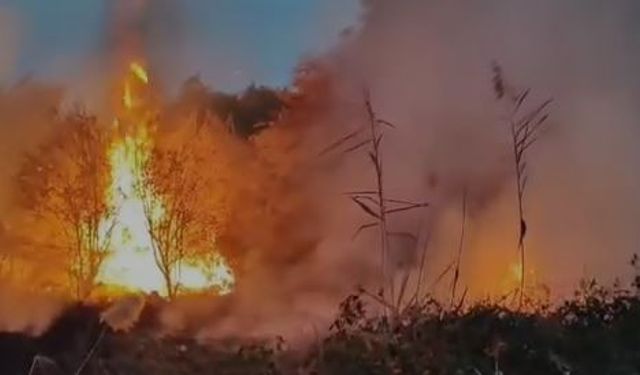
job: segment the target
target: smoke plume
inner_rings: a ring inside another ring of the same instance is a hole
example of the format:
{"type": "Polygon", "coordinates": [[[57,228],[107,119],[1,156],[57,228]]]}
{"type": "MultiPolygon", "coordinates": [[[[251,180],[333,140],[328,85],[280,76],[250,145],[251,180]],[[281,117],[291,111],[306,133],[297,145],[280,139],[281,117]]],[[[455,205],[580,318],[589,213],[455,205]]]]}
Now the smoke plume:
{"type": "MultiPolygon", "coordinates": [[[[294,138],[288,157],[302,153],[304,162],[294,164],[285,180],[298,183],[267,188],[269,179],[260,179],[268,206],[280,207],[280,221],[269,216],[266,232],[254,226],[267,218],[256,214],[260,198],[237,208],[242,248],[250,248],[243,260],[241,282],[235,295],[224,301],[185,301],[174,304],[164,315],[168,327],[186,329],[190,322],[197,322],[196,332],[204,338],[232,335],[312,334],[315,326],[324,327],[335,311],[336,303],[359,284],[374,288],[379,280],[376,236],[370,231],[353,240],[354,232],[367,218],[343,196],[344,192],[373,188],[373,176],[366,155],[353,154],[315,162],[314,153],[365,122],[362,87],[368,87],[376,114],[397,126],[385,132],[383,147],[386,188],[393,197],[430,202],[429,209],[393,218],[391,230],[415,233],[421,242],[430,237],[426,270],[429,285],[454,258],[460,234],[462,192],[468,191],[468,218],[461,274],[463,287],[475,298],[513,288],[512,269],[518,260],[516,195],[509,135],[504,118],[507,109],[496,100],[492,88],[491,63],[500,62],[511,85],[532,88],[531,104],[552,97],[550,128],[527,156],[530,174],[525,206],[529,226],[527,255],[530,279],[549,285],[557,297],[570,290],[581,276],[596,276],[606,280],[622,274],[638,240],[633,220],[640,212],[640,205],[633,199],[640,177],[630,165],[639,157],[633,143],[638,131],[635,122],[639,115],[632,104],[638,97],[640,86],[633,69],[640,56],[631,15],[640,13],[638,6],[630,2],[602,6],[555,2],[495,1],[480,6],[462,2],[408,1],[397,2],[367,1],[362,21],[330,53],[310,60],[324,68],[324,85],[302,88],[302,92],[320,97],[316,106],[294,109],[275,128],[255,138],[258,146],[287,146],[287,137],[294,138]],[[307,174],[308,164],[330,164],[307,174]]],[[[394,260],[400,270],[417,270],[420,257],[412,243],[393,243],[394,260]]],[[[433,290],[437,294],[450,287],[449,275],[433,290]]]]}
{"type": "MultiPolygon", "coordinates": [[[[335,105],[336,111],[357,111],[358,88],[365,84],[371,92],[373,104],[379,116],[395,123],[399,129],[387,131],[384,142],[386,182],[392,194],[432,202],[428,215],[432,237],[428,270],[433,278],[454,258],[460,231],[462,191],[469,190],[469,216],[462,272],[467,286],[476,297],[496,290],[509,275],[509,266],[517,261],[517,213],[515,185],[505,108],[494,99],[491,83],[491,63],[496,60],[504,67],[508,80],[517,87],[533,89],[528,101],[534,104],[552,97],[550,128],[528,154],[529,180],[525,206],[529,224],[527,257],[537,280],[551,286],[558,295],[575,285],[578,278],[596,276],[607,281],[626,272],[625,268],[639,241],[635,225],[640,209],[635,193],[640,183],[640,175],[633,166],[639,156],[635,141],[638,131],[640,84],[635,67],[640,58],[638,28],[633,21],[640,13],[639,4],[629,1],[601,4],[572,1],[493,1],[480,3],[405,0],[397,2],[367,1],[361,28],[350,35],[327,59],[337,78],[352,88],[349,105],[343,101],[335,105]]],[[[344,189],[362,188],[363,162],[342,181],[344,189]]],[[[416,232],[420,219],[397,219],[397,226],[416,232]]],[[[344,128],[346,120],[333,125],[344,128]]]]}

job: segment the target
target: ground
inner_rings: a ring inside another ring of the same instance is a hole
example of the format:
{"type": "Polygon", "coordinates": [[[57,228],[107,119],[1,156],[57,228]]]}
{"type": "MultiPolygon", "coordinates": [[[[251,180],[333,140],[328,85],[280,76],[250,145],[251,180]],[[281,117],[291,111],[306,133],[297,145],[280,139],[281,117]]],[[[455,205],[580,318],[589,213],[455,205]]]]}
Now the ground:
{"type": "Polygon", "coordinates": [[[129,375],[290,374],[508,374],[595,374],[640,374],[640,298],[636,290],[600,287],[594,282],[584,284],[572,299],[553,307],[543,305],[521,312],[490,303],[478,303],[465,309],[448,310],[432,300],[402,311],[395,319],[382,316],[368,317],[366,296],[356,295],[348,297],[341,305],[339,314],[324,339],[303,348],[287,349],[283,342],[276,338],[258,343],[233,340],[202,345],[187,337],[159,337],[149,311],[143,314],[141,324],[129,333],[115,333],[99,321],[99,307],[77,305],[70,308],[41,337],[33,338],[23,334],[4,334],[0,336],[0,373],[10,375],[27,374],[35,357],[37,364],[35,374],[69,374],[75,372],[100,336],[101,332],[105,332],[82,373],[88,375],[129,375]]]}

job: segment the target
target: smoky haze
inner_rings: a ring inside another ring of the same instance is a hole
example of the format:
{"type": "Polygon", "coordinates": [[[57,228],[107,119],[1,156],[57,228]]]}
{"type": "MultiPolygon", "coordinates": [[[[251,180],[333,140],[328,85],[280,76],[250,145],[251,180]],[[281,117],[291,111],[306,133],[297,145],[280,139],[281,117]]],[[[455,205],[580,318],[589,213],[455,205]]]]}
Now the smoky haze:
{"type": "MultiPolygon", "coordinates": [[[[370,90],[375,111],[398,128],[386,131],[384,142],[385,181],[392,196],[431,202],[431,208],[393,220],[395,229],[417,233],[432,232],[427,271],[431,280],[454,258],[460,229],[460,204],[463,190],[469,193],[469,220],[462,265],[462,281],[476,297],[496,290],[508,275],[510,265],[517,261],[516,195],[507,124],[501,120],[506,110],[496,101],[491,82],[491,61],[499,61],[512,85],[532,88],[531,103],[553,97],[549,129],[528,154],[530,179],[526,197],[528,259],[539,281],[549,284],[558,296],[571,289],[581,276],[597,276],[607,280],[626,274],[626,265],[640,240],[636,226],[640,205],[635,193],[640,188],[639,149],[635,144],[639,130],[640,75],[636,72],[640,62],[640,33],[635,22],[640,16],[640,4],[633,0],[612,2],[495,0],[487,2],[402,0],[396,1],[366,0],[363,18],[330,52],[312,59],[328,67],[329,78],[338,88],[325,110],[309,114],[296,141],[317,150],[363,121],[364,112],[360,98],[363,83],[370,90]]],[[[162,314],[167,325],[180,328],[190,321],[203,322],[199,334],[206,337],[227,334],[249,335],[312,332],[316,323],[322,328],[335,311],[336,303],[360,283],[375,283],[378,256],[374,234],[365,234],[352,242],[353,233],[366,218],[340,194],[356,189],[371,188],[373,179],[365,156],[351,155],[340,168],[328,168],[308,180],[319,185],[308,189],[314,201],[313,211],[323,225],[303,220],[292,222],[282,233],[301,233],[317,246],[298,261],[267,266],[268,254],[247,259],[245,286],[223,306],[203,299],[180,301],[162,314]]],[[[149,1],[130,26],[142,32],[140,42],[155,69],[171,72],[181,65],[178,47],[191,37],[183,25],[182,9],[172,1],[149,1]]],[[[19,140],[37,138],[42,122],[25,120],[32,106],[0,105],[0,145],[29,148],[19,140]],[[10,124],[21,122],[20,132],[10,124]]],[[[18,37],[18,29],[0,22],[0,42],[10,46],[0,52],[0,75],[11,68],[11,49],[18,37]]],[[[414,268],[417,257],[408,246],[396,246],[396,252],[403,252],[404,268],[414,268]]],[[[43,111],[56,101],[58,92],[43,92],[43,111]]],[[[18,93],[9,89],[0,100],[20,100],[18,93]]],[[[6,164],[20,155],[18,151],[7,152],[6,164]]],[[[3,168],[3,181],[9,181],[11,167],[3,168]]],[[[287,206],[287,191],[278,195],[287,206]]],[[[264,238],[255,235],[255,245],[264,238]]]]}
{"type": "Polygon", "coordinates": [[[119,63],[119,59],[141,58],[147,60],[156,75],[167,78],[176,77],[177,73],[171,69],[185,64],[180,58],[185,52],[183,48],[188,39],[187,21],[184,7],[177,2],[169,0],[160,0],[154,1],[143,0],[139,1],[116,1],[109,3],[107,10],[107,17],[110,21],[106,22],[105,43],[106,47],[105,52],[113,57],[115,63],[119,63]]]}
{"type": "MultiPolygon", "coordinates": [[[[574,286],[579,278],[595,276],[608,280],[625,274],[630,257],[638,246],[637,220],[640,208],[636,193],[640,184],[640,172],[634,167],[640,157],[638,148],[640,81],[636,66],[640,60],[639,28],[634,21],[640,14],[638,2],[528,1],[450,2],[409,0],[396,2],[366,1],[364,24],[327,58],[341,80],[369,87],[378,116],[397,123],[399,129],[386,132],[385,147],[386,184],[393,193],[432,202],[428,216],[433,233],[429,273],[436,276],[454,256],[460,231],[462,190],[469,189],[469,220],[462,270],[464,282],[476,296],[496,289],[509,274],[509,265],[517,261],[517,205],[508,127],[504,120],[506,109],[497,102],[492,91],[491,61],[499,61],[512,85],[533,90],[529,100],[532,105],[552,97],[549,129],[528,154],[529,176],[525,207],[529,226],[527,255],[537,280],[549,284],[560,296],[574,286]]],[[[404,218],[395,224],[415,232],[416,220],[404,218]]],[[[345,188],[355,183],[353,177],[342,180],[345,188]]],[[[362,164],[350,176],[361,175],[362,164]]]]}
{"type": "MultiPolygon", "coordinates": [[[[640,58],[640,41],[633,20],[640,15],[640,7],[633,1],[600,4],[571,1],[494,1],[481,3],[407,0],[398,2],[368,1],[360,24],[329,53],[314,59],[327,70],[333,89],[326,109],[309,116],[302,142],[317,151],[364,123],[363,85],[368,88],[377,115],[396,124],[396,129],[386,130],[383,145],[385,181],[389,196],[431,202],[430,208],[393,219],[391,230],[417,233],[421,244],[431,232],[426,269],[429,286],[455,257],[460,233],[462,193],[468,190],[468,214],[460,289],[468,288],[470,297],[479,298],[514,289],[513,269],[517,264],[518,225],[514,170],[508,125],[503,118],[509,109],[496,100],[492,83],[492,61],[502,64],[507,79],[515,88],[532,88],[528,102],[531,107],[551,97],[549,128],[528,154],[529,180],[525,201],[527,223],[527,276],[531,282],[548,284],[555,298],[566,297],[582,277],[597,277],[604,282],[628,275],[628,263],[639,241],[635,223],[640,211],[635,192],[640,186],[640,173],[633,167],[640,156],[635,144],[638,134],[640,80],[634,68],[640,58]]],[[[313,256],[287,270],[286,276],[257,283],[267,290],[280,290],[278,298],[262,290],[261,310],[248,314],[259,322],[252,333],[282,331],[310,331],[309,321],[325,322],[335,310],[331,304],[361,284],[375,288],[378,272],[377,235],[369,232],[352,241],[356,229],[367,221],[367,216],[344,197],[344,192],[374,188],[374,177],[365,153],[342,156],[339,169],[332,158],[313,194],[321,194],[323,225],[316,227],[322,235],[313,256]],[[315,280],[314,294],[302,287],[304,280],[315,280]]],[[[419,257],[411,243],[393,243],[394,256],[399,269],[416,269],[419,257]]],[[[223,324],[227,332],[249,332],[246,313],[231,312],[223,324]]],[[[450,275],[432,290],[441,295],[450,288],[450,275]]],[[[252,306],[252,292],[237,298],[252,306]]],[[[217,323],[203,333],[215,335],[217,323]]]]}

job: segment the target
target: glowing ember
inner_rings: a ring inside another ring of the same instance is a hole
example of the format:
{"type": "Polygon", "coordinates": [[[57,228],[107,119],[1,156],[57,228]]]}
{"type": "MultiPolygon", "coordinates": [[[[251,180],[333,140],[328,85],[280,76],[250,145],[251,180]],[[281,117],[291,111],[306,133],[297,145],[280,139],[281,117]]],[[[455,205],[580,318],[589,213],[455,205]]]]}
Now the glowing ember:
{"type": "Polygon", "coordinates": [[[140,64],[136,62],[132,62],[130,65],[131,72],[140,80],[144,83],[147,84],[149,83],[149,78],[147,73],[145,69],[140,64]]]}
{"type": "MultiPolygon", "coordinates": [[[[138,187],[149,182],[144,180],[144,169],[150,158],[153,141],[149,131],[149,125],[143,120],[129,127],[124,134],[118,134],[107,152],[111,168],[111,183],[104,196],[116,214],[113,220],[103,222],[103,235],[110,243],[110,253],[104,261],[97,278],[97,282],[110,287],[115,287],[129,291],[156,292],[163,296],[167,296],[171,294],[167,288],[166,278],[158,266],[157,255],[154,251],[153,240],[149,230],[149,214],[154,220],[161,219],[165,213],[165,203],[153,196],[151,200],[151,212],[145,210],[145,203],[138,187]]],[[[220,294],[226,294],[232,291],[235,281],[233,271],[221,255],[215,254],[213,261],[181,260],[174,265],[171,276],[180,291],[191,291],[214,289],[220,294]]],[[[131,77],[144,84],[149,83],[148,74],[140,64],[133,62],[130,66],[131,77]]],[[[133,87],[128,80],[124,85],[123,102],[126,110],[130,113],[134,102],[133,87]]],[[[120,122],[115,120],[116,127],[120,127],[120,122]]]]}
{"type": "Polygon", "coordinates": [[[217,290],[219,294],[224,295],[231,292],[235,283],[235,278],[233,272],[222,256],[217,255],[209,267],[203,268],[201,264],[191,264],[188,262],[182,262],[179,266],[179,278],[182,288],[188,290],[196,290],[201,289],[205,286],[210,285],[214,286],[217,290]]]}
{"type": "Polygon", "coordinates": [[[513,263],[510,267],[510,272],[512,276],[512,278],[519,286],[522,281],[523,276],[522,267],[520,263],[513,263]]]}
{"type": "Polygon", "coordinates": [[[123,98],[123,104],[124,104],[126,108],[131,109],[133,106],[133,100],[130,85],[127,83],[125,83],[123,98]]]}

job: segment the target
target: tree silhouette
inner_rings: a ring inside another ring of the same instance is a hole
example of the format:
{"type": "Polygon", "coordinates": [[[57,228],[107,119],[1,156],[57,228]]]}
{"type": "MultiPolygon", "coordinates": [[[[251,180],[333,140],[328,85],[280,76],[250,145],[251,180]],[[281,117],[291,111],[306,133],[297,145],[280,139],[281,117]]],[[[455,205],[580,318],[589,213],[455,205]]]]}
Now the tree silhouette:
{"type": "Polygon", "coordinates": [[[182,262],[209,253],[215,241],[213,236],[216,221],[215,210],[211,204],[214,195],[211,191],[212,181],[206,172],[209,167],[207,157],[210,152],[210,135],[191,128],[187,128],[185,137],[165,143],[154,145],[149,158],[141,170],[142,174],[136,183],[136,189],[143,202],[145,218],[157,267],[163,275],[168,296],[173,299],[180,290],[179,276],[182,262]],[[196,131],[189,134],[189,130],[196,131]]]}
{"type": "Polygon", "coordinates": [[[109,180],[108,162],[104,151],[108,141],[106,134],[98,125],[95,117],[88,116],[80,111],[75,111],[69,114],[56,119],[57,132],[35,152],[27,155],[17,177],[19,200],[22,208],[37,222],[47,229],[44,239],[38,240],[36,235],[30,235],[26,246],[63,252],[66,256],[67,273],[76,298],[86,298],[93,291],[95,279],[109,247],[113,211],[105,202],[104,193],[109,180]]]}

